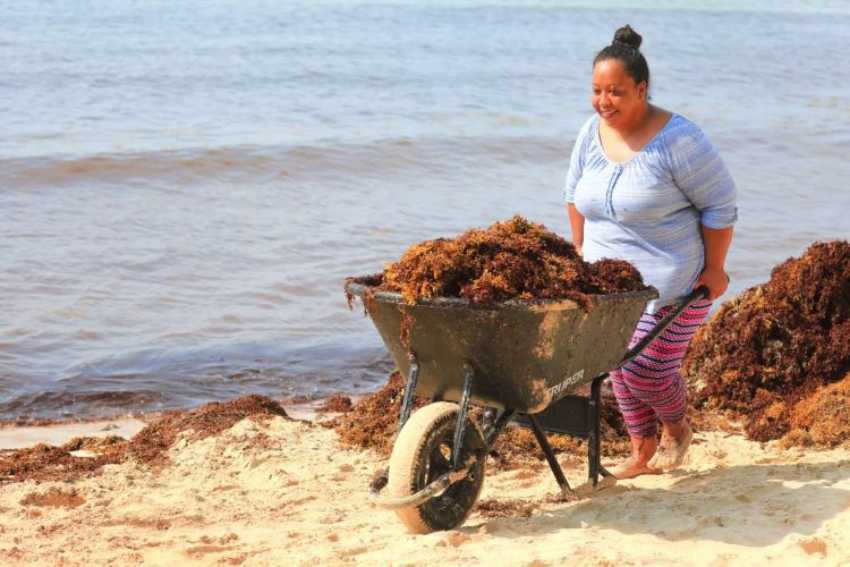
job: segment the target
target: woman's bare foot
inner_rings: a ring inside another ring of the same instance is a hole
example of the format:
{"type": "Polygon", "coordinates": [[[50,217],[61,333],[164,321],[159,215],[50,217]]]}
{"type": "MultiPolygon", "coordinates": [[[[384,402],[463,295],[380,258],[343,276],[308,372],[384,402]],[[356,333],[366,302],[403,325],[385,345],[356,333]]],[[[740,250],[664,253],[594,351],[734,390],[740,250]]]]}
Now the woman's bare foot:
{"type": "Polygon", "coordinates": [[[663,472],[659,469],[650,467],[648,463],[642,463],[632,456],[622,463],[610,470],[612,474],[616,479],[620,480],[632,478],[646,474],[651,474],[655,475],[663,472]]]}
{"type": "Polygon", "coordinates": [[[690,426],[684,419],[679,422],[673,423],[665,423],[663,429],[661,442],[657,452],[649,463],[650,466],[664,471],[670,471],[679,467],[684,460],[693,435],[690,426]]]}
{"type": "Polygon", "coordinates": [[[630,457],[610,471],[616,479],[627,479],[646,474],[660,474],[661,470],[651,465],[650,462],[655,454],[657,446],[657,441],[654,435],[651,437],[631,437],[632,453],[630,457]]]}

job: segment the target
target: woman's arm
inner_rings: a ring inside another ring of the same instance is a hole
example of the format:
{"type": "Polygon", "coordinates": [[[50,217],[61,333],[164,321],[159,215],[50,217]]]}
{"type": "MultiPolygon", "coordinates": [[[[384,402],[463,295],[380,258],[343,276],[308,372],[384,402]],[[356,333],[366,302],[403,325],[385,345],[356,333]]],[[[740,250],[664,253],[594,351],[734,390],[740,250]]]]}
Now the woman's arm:
{"type": "Polygon", "coordinates": [[[708,228],[704,224],[701,228],[705,254],[705,265],[703,271],[697,281],[695,287],[703,285],[709,288],[708,300],[713,300],[722,295],[728,287],[729,279],[725,271],[725,260],[733,237],[733,226],[717,229],[708,228]]]}
{"type": "Polygon", "coordinates": [[[564,192],[568,217],[572,235],[572,242],[581,257],[584,237],[584,217],[576,208],[574,203],[576,190],[584,168],[584,155],[586,151],[586,141],[588,136],[588,132],[596,118],[592,117],[587,120],[578,133],[570,158],[570,164],[566,176],[564,192]]]}
{"type": "Polygon", "coordinates": [[[669,154],[674,182],[699,212],[705,259],[705,265],[696,285],[704,285],[709,288],[709,299],[714,300],[725,292],[728,286],[728,277],[724,269],[727,253],[732,240],[733,226],[737,220],[737,192],[734,181],[715,148],[700,129],[691,123],[681,134],[670,141],[669,154]]]}
{"type": "Polygon", "coordinates": [[[567,211],[571,229],[573,246],[574,245],[580,257],[582,255],[582,251],[584,236],[584,224],[585,220],[583,215],[577,210],[574,203],[567,203],[567,211]]]}

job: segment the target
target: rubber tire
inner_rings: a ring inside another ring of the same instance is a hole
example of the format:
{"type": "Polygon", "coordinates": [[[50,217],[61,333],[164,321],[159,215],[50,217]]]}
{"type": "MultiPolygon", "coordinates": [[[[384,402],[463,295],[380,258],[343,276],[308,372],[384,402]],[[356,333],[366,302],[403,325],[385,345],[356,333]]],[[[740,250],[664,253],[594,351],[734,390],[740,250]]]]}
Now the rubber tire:
{"type": "MultiPolygon", "coordinates": [[[[387,493],[390,497],[406,497],[419,491],[445,471],[444,463],[436,461],[432,456],[435,450],[451,448],[459,408],[458,404],[447,402],[434,402],[420,409],[411,416],[396,439],[390,459],[387,493]],[[432,465],[436,470],[431,472],[432,465]]],[[[463,463],[472,454],[477,454],[477,459],[470,471],[470,476],[452,485],[440,496],[433,498],[418,506],[396,509],[395,512],[411,533],[425,534],[435,531],[452,529],[462,524],[470,514],[480,494],[485,474],[486,449],[482,433],[473,420],[467,418],[461,457],[463,463]]]]}

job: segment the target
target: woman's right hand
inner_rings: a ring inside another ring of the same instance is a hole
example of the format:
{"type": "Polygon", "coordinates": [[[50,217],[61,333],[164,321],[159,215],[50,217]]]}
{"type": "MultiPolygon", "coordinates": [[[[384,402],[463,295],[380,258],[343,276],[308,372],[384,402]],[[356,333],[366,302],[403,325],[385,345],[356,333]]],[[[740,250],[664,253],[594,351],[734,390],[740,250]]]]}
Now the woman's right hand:
{"type": "Polygon", "coordinates": [[[584,223],[585,219],[572,202],[567,205],[567,213],[570,224],[573,244],[579,256],[583,256],[584,223]]]}

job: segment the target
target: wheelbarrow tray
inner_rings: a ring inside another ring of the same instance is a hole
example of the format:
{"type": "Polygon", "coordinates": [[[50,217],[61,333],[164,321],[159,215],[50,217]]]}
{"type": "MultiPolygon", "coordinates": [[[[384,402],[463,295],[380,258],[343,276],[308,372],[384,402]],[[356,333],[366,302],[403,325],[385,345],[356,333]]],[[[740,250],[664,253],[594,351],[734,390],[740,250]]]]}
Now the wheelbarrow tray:
{"type": "Polygon", "coordinates": [[[467,368],[472,372],[471,400],[474,404],[527,413],[538,413],[602,373],[619,366],[638,321],[648,302],[659,296],[654,288],[633,292],[591,296],[588,310],[571,300],[518,301],[513,300],[491,305],[476,305],[464,299],[448,298],[425,299],[408,305],[398,293],[382,291],[354,279],[346,283],[347,292],[360,298],[399,370],[409,377],[412,352],[418,365],[417,395],[456,402],[462,399],[467,368]],[[401,340],[404,325],[406,340],[401,340]]]}

